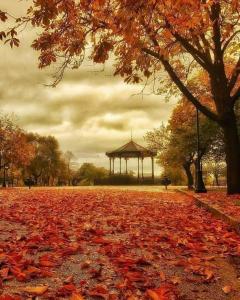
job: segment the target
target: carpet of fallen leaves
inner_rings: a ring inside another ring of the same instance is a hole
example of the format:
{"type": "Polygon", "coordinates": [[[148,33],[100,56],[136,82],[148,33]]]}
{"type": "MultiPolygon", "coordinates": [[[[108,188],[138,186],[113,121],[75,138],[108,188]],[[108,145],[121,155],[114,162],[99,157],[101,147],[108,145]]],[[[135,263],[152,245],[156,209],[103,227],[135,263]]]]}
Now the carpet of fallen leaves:
{"type": "Polygon", "coordinates": [[[226,214],[240,221],[240,194],[236,195],[231,195],[227,196],[225,191],[212,191],[206,194],[202,194],[200,198],[211,205],[217,208],[226,214]]]}
{"type": "Polygon", "coordinates": [[[135,300],[173,300],[180,299],[189,300],[240,299],[239,265],[237,263],[240,256],[240,238],[221,221],[215,219],[204,210],[197,208],[189,197],[179,193],[166,193],[112,190],[50,189],[13,189],[0,191],[0,300],[41,299],[68,299],[72,300],[95,299],[116,300],[120,299],[135,300]]]}

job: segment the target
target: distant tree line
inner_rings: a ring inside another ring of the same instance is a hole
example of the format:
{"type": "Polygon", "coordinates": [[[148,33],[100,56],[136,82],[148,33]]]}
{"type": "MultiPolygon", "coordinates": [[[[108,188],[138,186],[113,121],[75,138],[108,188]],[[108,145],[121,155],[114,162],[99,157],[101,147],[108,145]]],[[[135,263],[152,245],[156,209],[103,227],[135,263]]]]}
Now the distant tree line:
{"type": "Polygon", "coordinates": [[[76,185],[88,185],[93,183],[96,178],[102,178],[108,174],[107,170],[103,168],[98,168],[92,164],[84,163],[80,168],[76,168],[73,163],[74,155],[71,151],[63,152],[61,150],[57,139],[53,136],[44,136],[34,133],[30,133],[25,131],[18,125],[15,117],[10,115],[0,115],[0,180],[2,185],[7,185],[11,186],[15,185],[19,186],[31,183],[32,185],[47,186],[76,185]]]}

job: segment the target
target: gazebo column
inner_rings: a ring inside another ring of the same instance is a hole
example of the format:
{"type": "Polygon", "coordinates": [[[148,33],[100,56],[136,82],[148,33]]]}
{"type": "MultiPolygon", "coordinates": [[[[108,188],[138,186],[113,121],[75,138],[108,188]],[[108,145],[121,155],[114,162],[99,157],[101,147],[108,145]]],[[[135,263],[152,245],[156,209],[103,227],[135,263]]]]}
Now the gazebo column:
{"type": "Polygon", "coordinates": [[[122,172],[121,167],[121,156],[120,159],[120,175],[122,174],[121,170],[122,172]]]}
{"type": "Polygon", "coordinates": [[[126,172],[124,173],[128,174],[128,169],[127,158],[125,158],[126,166],[126,172]]]}
{"type": "Polygon", "coordinates": [[[114,174],[115,170],[114,169],[114,164],[115,158],[113,158],[113,170],[112,174],[114,174]]]}
{"type": "Polygon", "coordinates": [[[139,163],[140,158],[138,156],[138,180],[140,176],[139,163]]]}
{"type": "Polygon", "coordinates": [[[152,178],[154,181],[154,158],[152,155],[151,159],[152,163],[152,178]]]}
{"type": "Polygon", "coordinates": [[[142,159],[142,180],[144,178],[143,171],[143,163],[144,157],[142,157],[141,161],[142,159]]]}
{"type": "Polygon", "coordinates": [[[112,173],[111,171],[112,171],[111,158],[112,157],[109,157],[110,167],[109,171],[109,175],[113,174],[112,173]]]}

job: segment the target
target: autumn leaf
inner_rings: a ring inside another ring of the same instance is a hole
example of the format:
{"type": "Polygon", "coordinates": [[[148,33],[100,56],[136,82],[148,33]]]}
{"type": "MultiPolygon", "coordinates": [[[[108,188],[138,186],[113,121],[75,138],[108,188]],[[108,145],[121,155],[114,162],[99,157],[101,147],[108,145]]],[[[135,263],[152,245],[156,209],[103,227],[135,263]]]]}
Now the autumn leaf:
{"type": "Polygon", "coordinates": [[[4,295],[0,295],[0,300],[20,300],[22,299],[18,296],[4,295]]]}
{"type": "Polygon", "coordinates": [[[39,295],[39,296],[44,294],[48,289],[48,286],[26,286],[28,287],[23,287],[21,290],[24,292],[26,292],[33,295],[39,295]]]}
{"type": "Polygon", "coordinates": [[[100,284],[96,286],[87,293],[91,296],[95,296],[100,297],[104,299],[108,299],[107,298],[109,294],[109,292],[106,286],[104,285],[100,285],[100,284]]]}
{"type": "Polygon", "coordinates": [[[175,276],[171,278],[170,281],[172,283],[175,285],[177,285],[181,283],[181,278],[179,276],[175,276]]]}
{"type": "Polygon", "coordinates": [[[206,276],[205,280],[208,281],[212,280],[214,277],[214,272],[213,271],[209,269],[205,269],[204,271],[204,275],[206,276]]]}
{"type": "Polygon", "coordinates": [[[225,294],[227,294],[231,293],[232,289],[233,290],[231,285],[227,285],[222,288],[222,289],[225,294]]]}
{"type": "Polygon", "coordinates": [[[59,287],[57,294],[60,296],[66,296],[71,295],[76,292],[76,286],[73,284],[69,284],[71,283],[63,285],[60,289],[59,287]]]}
{"type": "Polygon", "coordinates": [[[6,12],[4,12],[0,10],[0,21],[5,22],[8,18],[6,12]]]}
{"type": "Polygon", "coordinates": [[[174,287],[166,284],[157,289],[151,289],[147,290],[147,295],[149,296],[151,300],[176,300],[178,299],[176,291],[174,287]]]}
{"type": "Polygon", "coordinates": [[[0,277],[4,280],[8,278],[9,268],[5,267],[7,268],[2,268],[0,271],[0,277]]]}
{"type": "Polygon", "coordinates": [[[77,293],[73,293],[70,298],[69,300],[84,300],[83,296],[81,296],[81,295],[77,293]]]}

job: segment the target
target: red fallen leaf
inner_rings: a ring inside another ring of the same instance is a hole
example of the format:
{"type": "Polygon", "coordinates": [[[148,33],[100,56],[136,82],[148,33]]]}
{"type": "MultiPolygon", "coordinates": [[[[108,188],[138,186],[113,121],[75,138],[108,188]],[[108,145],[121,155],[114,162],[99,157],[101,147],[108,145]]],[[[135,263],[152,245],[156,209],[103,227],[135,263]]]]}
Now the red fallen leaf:
{"type": "Polygon", "coordinates": [[[52,277],[53,275],[53,273],[51,271],[43,269],[41,269],[41,277],[52,277]]]}
{"type": "Polygon", "coordinates": [[[52,256],[48,255],[42,255],[39,259],[39,265],[43,267],[52,267],[56,266],[56,263],[52,256]]]}
{"type": "Polygon", "coordinates": [[[211,261],[215,259],[217,257],[215,256],[208,256],[203,258],[205,259],[203,260],[207,261],[211,261]]]}
{"type": "Polygon", "coordinates": [[[40,266],[45,267],[54,267],[56,264],[50,261],[46,260],[41,260],[39,263],[40,266]]]}
{"type": "Polygon", "coordinates": [[[20,300],[22,299],[18,296],[5,295],[1,295],[0,298],[0,300],[20,300]]]}
{"type": "Polygon", "coordinates": [[[41,270],[40,269],[33,266],[29,266],[25,272],[26,276],[32,278],[36,277],[41,274],[41,270]]]}
{"type": "Polygon", "coordinates": [[[0,277],[4,280],[6,280],[8,278],[9,268],[4,268],[0,270],[0,277]]]}
{"type": "Polygon", "coordinates": [[[21,282],[26,281],[27,277],[25,273],[21,271],[22,270],[16,267],[14,267],[10,269],[10,272],[14,275],[17,280],[21,282]]]}
{"type": "Polygon", "coordinates": [[[129,266],[135,265],[137,261],[134,259],[127,257],[121,256],[117,258],[114,261],[120,265],[129,266]]]}
{"type": "Polygon", "coordinates": [[[87,284],[87,281],[85,280],[80,280],[79,283],[80,286],[83,286],[87,284]]]}
{"type": "Polygon", "coordinates": [[[71,245],[62,251],[62,255],[64,256],[68,256],[76,254],[78,252],[80,252],[78,251],[82,249],[81,248],[79,244],[77,243],[72,243],[71,245]]]}
{"type": "Polygon", "coordinates": [[[147,290],[147,295],[151,298],[149,299],[156,300],[177,300],[178,298],[175,288],[171,285],[168,285],[166,284],[157,289],[151,289],[147,290]]]}
{"type": "Polygon", "coordinates": [[[9,258],[10,261],[19,262],[20,262],[23,257],[22,253],[13,253],[9,258]]]}
{"type": "Polygon", "coordinates": [[[109,293],[106,286],[104,285],[97,285],[97,286],[90,290],[88,293],[90,296],[96,296],[100,297],[104,299],[107,299],[109,294],[109,293]]]}
{"type": "Polygon", "coordinates": [[[32,287],[28,286],[27,287],[21,288],[21,291],[34,295],[39,295],[39,296],[44,294],[48,289],[48,286],[36,286],[32,287]]]}
{"type": "Polygon", "coordinates": [[[116,287],[119,289],[123,289],[127,286],[128,282],[127,278],[126,280],[125,278],[124,281],[117,284],[116,287]]]}
{"type": "Polygon", "coordinates": [[[105,239],[101,237],[94,237],[92,240],[93,243],[97,244],[101,244],[105,245],[113,243],[112,242],[112,241],[105,239]]]}
{"type": "Polygon", "coordinates": [[[160,278],[163,282],[164,281],[166,280],[166,276],[164,272],[161,271],[159,274],[160,276],[160,278]]]}
{"type": "Polygon", "coordinates": [[[144,281],[144,278],[142,272],[127,272],[126,275],[125,275],[128,280],[134,282],[144,281]]]}
{"type": "Polygon", "coordinates": [[[64,285],[60,288],[58,289],[57,294],[60,296],[68,296],[74,293],[75,291],[76,293],[76,289],[75,285],[71,284],[67,284],[65,285],[64,285]]]}
{"type": "Polygon", "coordinates": [[[118,294],[110,293],[109,296],[108,300],[119,300],[118,296],[116,295],[118,294]]]}

